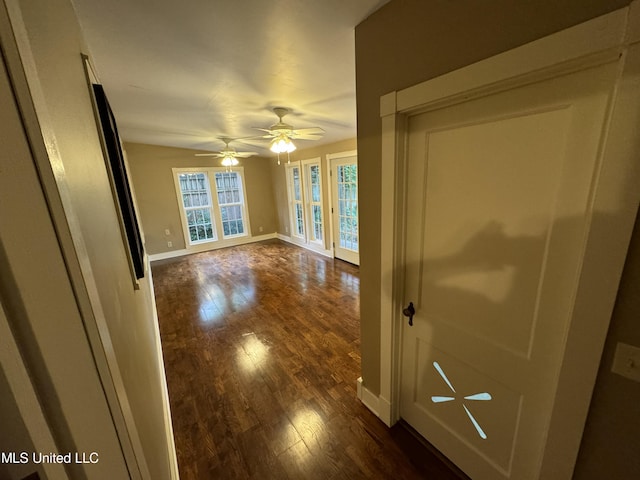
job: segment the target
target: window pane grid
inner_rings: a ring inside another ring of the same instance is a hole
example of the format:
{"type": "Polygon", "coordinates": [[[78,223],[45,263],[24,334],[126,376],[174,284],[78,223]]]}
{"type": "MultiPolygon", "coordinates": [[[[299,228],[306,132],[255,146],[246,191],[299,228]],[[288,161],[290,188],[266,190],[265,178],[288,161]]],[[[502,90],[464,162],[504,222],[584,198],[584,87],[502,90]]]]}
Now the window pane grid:
{"type": "Polygon", "coordinates": [[[297,167],[293,169],[293,176],[294,196],[294,200],[296,201],[300,201],[302,200],[301,191],[301,186],[300,171],[297,167]]]}
{"type": "Polygon", "coordinates": [[[321,196],[321,183],[320,166],[316,164],[309,166],[308,175],[310,186],[310,192],[311,224],[311,232],[313,236],[312,241],[322,241],[323,239],[322,203],[321,196]]]}
{"type": "Polygon", "coordinates": [[[241,193],[241,182],[238,172],[225,172],[223,173],[216,173],[216,186],[221,217],[223,233],[224,237],[243,235],[246,233],[245,230],[243,216],[243,197],[241,193]]]}
{"type": "Polygon", "coordinates": [[[195,173],[181,174],[178,176],[184,210],[187,221],[190,243],[196,243],[216,240],[216,236],[211,214],[211,201],[208,189],[208,179],[205,173],[199,172],[195,173]]]}
{"type": "Polygon", "coordinates": [[[301,186],[302,179],[299,167],[292,167],[290,171],[291,189],[293,216],[292,226],[293,234],[296,236],[304,238],[305,234],[304,223],[304,212],[302,200],[302,184],[301,186]]]}
{"type": "Polygon", "coordinates": [[[321,209],[318,205],[313,205],[312,208],[313,214],[313,218],[314,236],[316,240],[322,240],[322,222],[321,209]]]}
{"type": "Polygon", "coordinates": [[[296,232],[298,235],[303,236],[304,234],[304,230],[303,215],[302,206],[300,203],[296,203],[295,207],[296,221],[296,232]]]}
{"type": "Polygon", "coordinates": [[[355,251],[358,251],[358,221],[357,188],[357,165],[345,165],[337,167],[338,185],[338,203],[339,225],[339,237],[340,247],[355,251]]]}

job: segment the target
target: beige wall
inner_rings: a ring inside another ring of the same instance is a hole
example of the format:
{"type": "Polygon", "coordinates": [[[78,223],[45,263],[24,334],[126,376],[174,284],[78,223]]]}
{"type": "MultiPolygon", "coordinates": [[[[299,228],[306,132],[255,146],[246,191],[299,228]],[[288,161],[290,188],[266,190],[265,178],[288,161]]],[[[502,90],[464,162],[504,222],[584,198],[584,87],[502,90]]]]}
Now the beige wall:
{"type": "MultiPolygon", "coordinates": [[[[321,158],[322,180],[323,184],[322,189],[323,209],[325,232],[324,248],[329,251],[331,243],[329,223],[331,219],[330,215],[329,182],[329,166],[327,155],[355,150],[357,150],[357,142],[355,138],[318,146],[312,146],[305,148],[308,143],[302,141],[298,142],[299,149],[291,154],[291,161],[296,162],[316,158],[321,158]]],[[[290,236],[290,218],[286,179],[286,160],[281,161],[282,165],[277,165],[277,159],[271,159],[271,167],[277,212],[278,226],[278,233],[285,236],[290,236]]]]}
{"type": "MultiPolygon", "coordinates": [[[[381,124],[379,114],[380,96],[421,82],[629,4],[630,0],[568,0],[564,2],[545,0],[534,2],[514,2],[510,0],[495,0],[491,2],[423,0],[393,0],[356,27],[356,61],[360,203],[361,265],[361,325],[362,373],[365,386],[373,392],[380,392],[379,364],[380,332],[379,318],[380,258],[381,124]]],[[[602,429],[594,423],[603,416],[603,410],[590,415],[586,433],[601,442],[624,443],[638,447],[637,440],[625,430],[614,433],[612,428],[602,429]]],[[[616,379],[611,382],[617,388],[611,397],[637,395],[636,385],[616,379]]],[[[639,328],[637,318],[633,326],[626,319],[623,338],[636,345],[639,328]]],[[[625,423],[632,411],[617,410],[603,423],[625,423]]],[[[598,478],[587,474],[586,454],[581,452],[576,471],[585,478],[598,478]]],[[[624,281],[637,292],[639,279],[637,274],[627,274],[624,281]]],[[[612,455],[600,460],[606,463],[614,463],[622,461],[612,455]]],[[[595,394],[609,387],[599,378],[595,394]]],[[[603,366],[610,361],[605,354],[603,366]]],[[[635,238],[634,249],[640,240],[635,238]]],[[[603,373],[605,378],[612,374],[603,373]]]]}
{"type": "MultiPolygon", "coordinates": [[[[146,245],[149,255],[184,249],[185,245],[173,176],[172,168],[203,167],[219,166],[219,160],[206,157],[195,157],[194,154],[203,152],[186,149],[130,143],[126,143],[125,147],[145,235],[146,245]],[[168,248],[167,241],[172,241],[173,246],[168,248]],[[164,233],[167,228],[170,232],[169,237],[164,233]]],[[[249,219],[253,237],[276,232],[277,227],[274,198],[271,177],[270,163],[268,159],[257,157],[252,157],[238,160],[244,169],[249,219]]]]}
{"type": "Polygon", "coordinates": [[[605,346],[574,476],[575,480],[590,480],[640,478],[640,419],[640,383],[632,381],[611,372],[614,354],[618,341],[640,347],[640,213],[637,218],[605,346]]]}
{"type": "MultiPolygon", "coordinates": [[[[21,14],[27,35],[22,54],[32,56],[33,65],[27,59],[27,77],[32,91],[42,133],[46,139],[47,153],[57,174],[57,186],[68,195],[63,200],[74,237],[75,253],[80,262],[88,291],[95,289],[92,306],[97,318],[103,312],[108,331],[103,338],[111,341],[104,346],[107,354],[115,357],[112,374],[120,374],[124,388],[117,393],[124,410],[130,408],[133,424],[129,430],[135,444],[137,432],[152,479],[166,479],[170,477],[170,448],[165,433],[164,401],[161,364],[157,355],[158,347],[149,276],[142,279],[138,291],[134,289],[113,197],[99,141],[80,53],[87,52],[73,8],[69,0],[9,0],[15,24],[19,27],[21,14]]],[[[50,329],[61,334],[58,346],[67,377],[72,380],[83,367],[65,354],[81,347],[88,348],[85,332],[77,311],[58,324],[52,323],[65,298],[61,295],[39,299],[51,314],[50,329]],[[80,340],[71,334],[75,328],[80,330],[80,340]]],[[[89,416],[82,427],[97,439],[109,438],[109,426],[105,427],[89,416]]],[[[88,380],[85,386],[58,385],[60,395],[83,397],[83,390],[91,391],[92,385],[88,380]]],[[[117,460],[106,457],[109,451],[105,447],[105,458],[99,463],[105,470],[119,465],[117,460]]],[[[122,471],[112,470],[110,475],[97,475],[90,478],[126,478],[122,471]]],[[[78,404],[77,411],[91,412],[91,403],[86,402],[78,404]]],[[[55,251],[44,245],[38,254],[55,256],[55,251]]],[[[51,279],[50,289],[64,284],[64,278],[51,279]]],[[[32,282],[41,274],[37,269],[30,272],[32,282]]],[[[81,447],[92,451],[98,447],[87,442],[81,447]]],[[[82,286],[76,284],[78,298],[82,298],[82,286]]]]}

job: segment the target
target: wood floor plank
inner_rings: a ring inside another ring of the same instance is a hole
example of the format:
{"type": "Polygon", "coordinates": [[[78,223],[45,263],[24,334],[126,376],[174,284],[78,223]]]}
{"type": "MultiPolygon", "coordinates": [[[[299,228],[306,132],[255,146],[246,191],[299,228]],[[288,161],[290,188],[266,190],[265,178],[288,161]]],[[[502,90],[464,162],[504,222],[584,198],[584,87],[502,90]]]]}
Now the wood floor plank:
{"type": "Polygon", "coordinates": [[[360,375],[359,268],[341,261],[326,258],[277,240],[154,262],[152,269],[181,480],[238,479],[414,479],[453,480],[461,478],[411,435],[399,431],[402,427],[388,428],[356,399],[356,380],[360,375]]]}

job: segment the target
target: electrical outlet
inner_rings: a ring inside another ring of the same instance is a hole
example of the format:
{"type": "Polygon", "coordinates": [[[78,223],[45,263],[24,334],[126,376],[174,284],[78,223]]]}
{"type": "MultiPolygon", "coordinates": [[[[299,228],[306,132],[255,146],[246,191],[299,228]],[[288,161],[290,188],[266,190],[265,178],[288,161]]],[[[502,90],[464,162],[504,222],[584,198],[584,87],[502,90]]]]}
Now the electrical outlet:
{"type": "Polygon", "coordinates": [[[166,236],[170,236],[171,234],[169,229],[165,229],[165,234],[166,236]]]}
{"type": "Polygon", "coordinates": [[[171,248],[172,246],[173,248],[173,245],[171,241],[168,241],[167,244],[167,246],[171,248]]]}
{"type": "Polygon", "coordinates": [[[264,228],[263,230],[263,226],[260,226],[259,228],[259,232],[263,232],[264,228]]]}
{"type": "Polygon", "coordinates": [[[288,233],[289,231],[288,227],[286,225],[285,227],[285,233],[288,233]]]}
{"type": "Polygon", "coordinates": [[[640,382],[640,348],[620,342],[617,345],[613,361],[612,372],[616,373],[632,380],[640,382]]]}

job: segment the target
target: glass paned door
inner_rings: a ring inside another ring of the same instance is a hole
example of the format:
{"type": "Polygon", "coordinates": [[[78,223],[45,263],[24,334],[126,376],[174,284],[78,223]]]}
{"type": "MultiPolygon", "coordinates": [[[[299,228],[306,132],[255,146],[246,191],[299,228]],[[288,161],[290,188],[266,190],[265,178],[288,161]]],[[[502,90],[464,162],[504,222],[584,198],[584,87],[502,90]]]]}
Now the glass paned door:
{"type": "Polygon", "coordinates": [[[212,215],[212,205],[208,177],[205,172],[188,173],[179,174],[178,178],[181,194],[182,204],[187,223],[189,243],[192,244],[202,243],[217,240],[216,231],[212,215]]]}
{"type": "Polygon", "coordinates": [[[333,233],[334,253],[336,257],[359,265],[358,203],[358,173],[357,158],[355,154],[331,159],[332,197],[332,215],[334,229],[333,233]]]}

